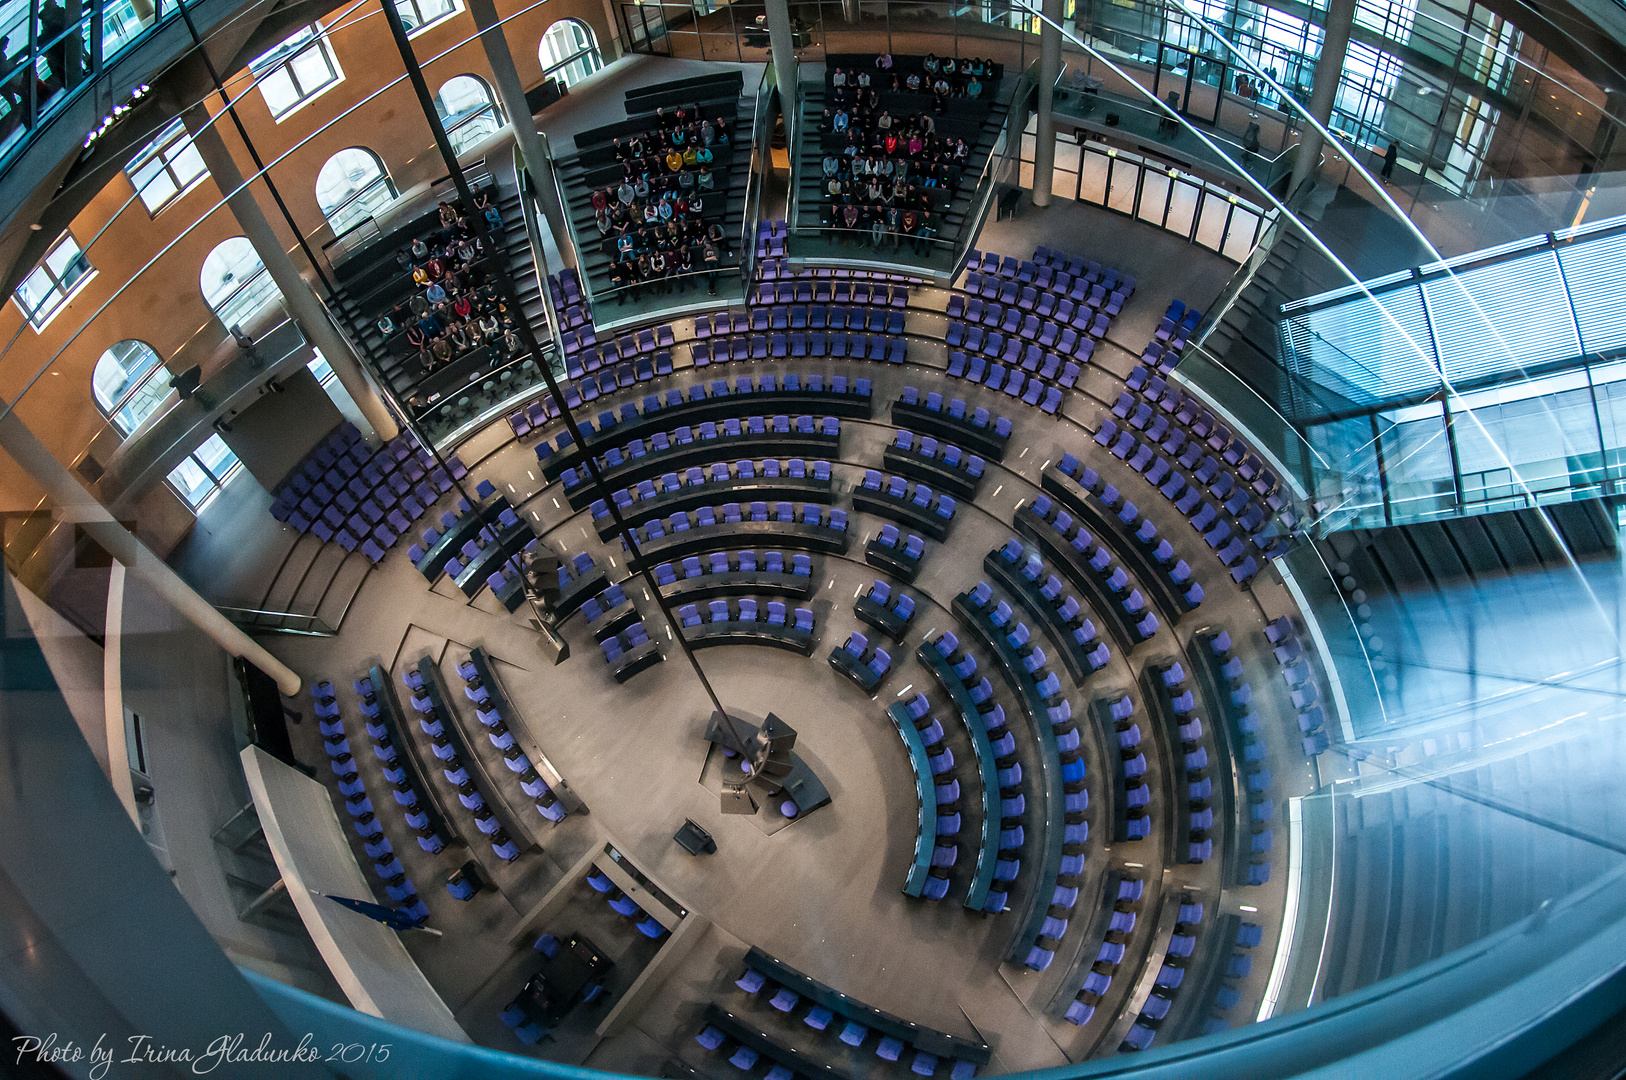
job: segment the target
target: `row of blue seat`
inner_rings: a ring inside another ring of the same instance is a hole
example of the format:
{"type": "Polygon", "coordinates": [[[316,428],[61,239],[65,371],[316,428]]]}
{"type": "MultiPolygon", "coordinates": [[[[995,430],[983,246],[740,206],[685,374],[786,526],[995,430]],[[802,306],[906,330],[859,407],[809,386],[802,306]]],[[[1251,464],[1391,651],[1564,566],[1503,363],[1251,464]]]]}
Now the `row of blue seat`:
{"type": "MultiPolygon", "coordinates": [[[[483,684],[478,670],[471,658],[457,664],[457,672],[465,681],[465,694],[475,706],[477,719],[487,730],[487,735],[494,748],[504,755],[505,761],[525,795],[533,800],[538,812],[549,821],[556,823],[567,817],[568,810],[542,778],[528,758],[515,744],[514,736],[501,712],[500,706],[483,684]]],[[[453,774],[448,772],[449,781],[453,774]]]]}
{"type": "Polygon", "coordinates": [[[845,332],[838,329],[805,331],[797,330],[696,341],[691,348],[691,359],[697,369],[710,365],[751,360],[815,357],[901,363],[908,358],[908,340],[901,336],[901,315],[894,313],[895,318],[885,323],[882,332],[845,332]]]}
{"type": "Polygon", "coordinates": [[[1204,913],[1204,905],[1194,897],[1183,897],[1175,928],[1154,982],[1152,994],[1147,998],[1136,1020],[1126,1034],[1120,1050],[1143,1051],[1151,1046],[1156,1037],[1159,1025],[1168,1014],[1184,976],[1187,963],[1195,950],[1199,929],[1204,913]]]}
{"type": "MultiPolygon", "coordinates": [[[[325,680],[312,684],[311,691],[314,708],[330,764],[358,835],[388,898],[402,905],[403,912],[417,918],[427,918],[429,912],[373,814],[372,805],[357,771],[344,730],[332,684],[325,680]]],[[[417,806],[416,794],[408,782],[393,789],[397,801],[408,814],[417,806]]],[[[427,835],[419,834],[419,845],[431,853],[441,850],[445,844],[435,833],[426,830],[427,835]]]]}
{"type": "Polygon", "coordinates": [[[1144,882],[1132,875],[1109,875],[1104,895],[1106,925],[1101,944],[1080,988],[1066,1010],[1063,1019],[1077,1026],[1085,1025],[1095,1016],[1102,997],[1107,993],[1127,950],[1127,945],[1138,926],[1138,907],[1144,891],[1144,882]]]}
{"type": "MultiPolygon", "coordinates": [[[[440,762],[445,778],[457,790],[459,801],[471,812],[478,830],[488,837],[494,853],[505,862],[515,861],[520,853],[519,847],[490,808],[446,732],[447,718],[441,715],[435,701],[439,691],[427,683],[416,668],[408,668],[402,672],[402,681],[411,693],[410,702],[419,719],[419,725],[431,742],[431,751],[440,762]]],[[[529,761],[514,743],[512,736],[505,728],[502,735],[492,734],[493,745],[504,741],[508,747],[503,752],[510,769],[516,773],[530,769],[529,761]]],[[[477,688],[471,696],[477,705],[489,703],[489,693],[477,688]]]]}
{"type": "MultiPolygon", "coordinates": [[[[651,453],[658,454],[670,449],[721,440],[795,434],[804,436],[821,435],[827,438],[839,438],[840,420],[832,416],[823,417],[817,423],[812,415],[790,416],[781,414],[770,417],[748,416],[744,421],[731,417],[718,424],[709,420],[692,427],[683,424],[670,432],[655,432],[646,448],[643,439],[635,439],[625,448],[610,447],[599,461],[602,469],[613,469],[651,453]]],[[[559,474],[567,492],[590,481],[586,468],[567,467],[559,474]]],[[[795,476],[799,459],[790,459],[786,474],[795,476]]],[[[727,451],[719,448],[719,453],[726,455],[727,451]]]]}

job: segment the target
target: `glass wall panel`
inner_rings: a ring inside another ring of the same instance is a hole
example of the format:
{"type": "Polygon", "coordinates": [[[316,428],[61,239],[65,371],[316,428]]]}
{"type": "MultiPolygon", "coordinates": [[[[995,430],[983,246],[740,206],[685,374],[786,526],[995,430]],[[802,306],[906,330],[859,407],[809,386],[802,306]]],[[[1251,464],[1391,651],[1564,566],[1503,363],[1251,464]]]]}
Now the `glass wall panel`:
{"type": "Polygon", "coordinates": [[[1139,159],[1133,156],[1120,153],[1111,163],[1110,186],[1108,193],[1107,204],[1109,208],[1127,214],[1133,214],[1141,170],[1139,159]]]}
{"type": "Polygon", "coordinates": [[[1083,149],[1080,174],[1079,193],[1080,200],[1100,205],[1106,202],[1108,172],[1111,159],[1102,151],[1086,145],[1083,149]]]}
{"type": "Polygon", "coordinates": [[[1168,213],[1164,227],[1170,231],[1188,237],[1192,235],[1197,209],[1197,204],[1202,190],[1200,186],[1182,178],[1174,178],[1168,213]]]}
{"type": "Polygon", "coordinates": [[[1235,205],[1232,210],[1231,223],[1221,253],[1228,258],[1238,261],[1244,260],[1252,249],[1258,235],[1261,223],[1260,215],[1252,210],[1240,205],[1235,205]]]}
{"type": "Polygon", "coordinates": [[[1148,168],[1144,171],[1138,215],[1140,219],[1159,226],[1163,225],[1171,180],[1167,173],[1160,170],[1148,168]]]}
{"type": "Polygon", "coordinates": [[[1197,229],[1195,239],[1197,243],[1212,250],[1219,250],[1224,240],[1226,224],[1231,206],[1227,199],[1211,188],[1205,190],[1201,203],[1197,229]]]}

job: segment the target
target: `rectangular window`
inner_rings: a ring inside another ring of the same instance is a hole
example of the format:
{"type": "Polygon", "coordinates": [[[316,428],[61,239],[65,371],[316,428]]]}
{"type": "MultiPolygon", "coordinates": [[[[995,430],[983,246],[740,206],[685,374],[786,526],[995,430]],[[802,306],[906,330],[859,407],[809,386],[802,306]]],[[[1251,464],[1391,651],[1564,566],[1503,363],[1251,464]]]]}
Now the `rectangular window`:
{"type": "Polygon", "coordinates": [[[343,74],[325,38],[315,24],[303,28],[272,49],[250,61],[249,67],[273,116],[278,122],[343,80],[343,74]]]}
{"type": "Polygon", "coordinates": [[[396,7],[409,34],[414,34],[462,11],[463,7],[460,0],[396,0],[396,7]]]}
{"type": "Polygon", "coordinates": [[[41,262],[23,281],[16,290],[15,298],[36,331],[43,329],[53,316],[90,277],[92,268],[71,234],[65,234],[49,251],[41,262]]]}
{"type": "Polygon", "coordinates": [[[336,379],[336,375],[323,354],[319,350],[315,350],[315,358],[307,363],[307,368],[317,379],[320,385],[325,388],[330,383],[336,379]]]}
{"type": "Polygon", "coordinates": [[[160,209],[208,176],[207,169],[185,129],[182,121],[177,119],[132,159],[125,171],[150,214],[156,215],[160,209]]]}
{"type": "Polygon", "coordinates": [[[199,511],[221,487],[241,466],[239,460],[218,434],[214,434],[168,475],[168,482],[194,512],[199,511]]]}

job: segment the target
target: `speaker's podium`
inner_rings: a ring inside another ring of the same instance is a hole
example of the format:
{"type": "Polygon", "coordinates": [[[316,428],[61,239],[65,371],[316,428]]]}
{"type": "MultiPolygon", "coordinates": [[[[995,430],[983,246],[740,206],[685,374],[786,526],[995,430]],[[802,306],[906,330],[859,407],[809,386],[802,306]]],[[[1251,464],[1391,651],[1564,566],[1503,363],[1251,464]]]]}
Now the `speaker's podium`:
{"type": "Polygon", "coordinates": [[[728,760],[750,765],[749,778],[740,783],[724,781],[720,794],[720,809],[724,815],[760,816],[759,821],[771,823],[771,832],[791,820],[797,820],[830,802],[829,792],[805,761],[793,751],[798,733],[783,720],[770,712],[759,724],[734,713],[727,719],[714,711],[704,736],[728,760]]]}

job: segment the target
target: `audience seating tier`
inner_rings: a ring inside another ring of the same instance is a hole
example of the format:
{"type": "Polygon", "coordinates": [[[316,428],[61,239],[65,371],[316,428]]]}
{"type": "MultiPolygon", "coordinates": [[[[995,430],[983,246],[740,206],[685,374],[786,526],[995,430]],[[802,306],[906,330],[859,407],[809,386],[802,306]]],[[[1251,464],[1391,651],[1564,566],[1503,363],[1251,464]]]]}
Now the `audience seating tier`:
{"type": "Polygon", "coordinates": [[[1029,904],[1031,909],[1020,933],[1015,938],[1010,956],[1014,962],[1023,963],[1037,941],[1048,913],[1049,900],[1063,864],[1066,823],[1065,793],[1060,753],[1050,720],[1049,705],[1022,664],[1022,658],[1008,640],[1007,634],[972,604],[968,594],[961,594],[952,603],[955,614],[993,657],[1007,683],[1017,692],[1037,740],[1045,798],[1044,830],[1039,867],[1029,904]]]}
{"type": "MultiPolygon", "coordinates": [[[[1021,608],[1042,626],[1056,648],[1075,685],[1082,686],[1086,677],[1100,666],[1089,659],[1091,648],[1079,642],[1074,635],[1074,627],[1041,591],[1043,587],[1039,582],[1028,580],[1018,567],[1007,561],[1000,549],[994,549],[984,558],[984,568],[1001,588],[1016,599],[1021,608]]],[[[1041,557],[1035,548],[1024,546],[1022,558],[1041,557]]],[[[1089,609],[1081,608],[1080,615],[1087,617],[1089,609]]]]}
{"type": "MultiPolygon", "coordinates": [[[[747,504],[754,501],[772,503],[782,501],[830,504],[833,487],[831,479],[759,476],[751,479],[734,478],[723,482],[710,482],[685,486],[621,506],[622,517],[630,525],[641,525],[653,518],[663,518],[677,512],[684,512],[725,503],[747,504]]],[[[613,518],[607,512],[595,522],[600,540],[608,541],[619,535],[613,518]]]]}
{"type": "MultiPolygon", "coordinates": [[[[1123,653],[1127,655],[1140,640],[1133,619],[1123,606],[1121,596],[1114,593],[1105,579],[1091,567],[1084,553],[1078,551],[1057,532],[1051,523],[1035,512],[1030,504],[1017,510],[1014,521],[1017,532],[1035,544],[1047,562],[1057,568],[1061,575],[1078,589],[1093,610],[1103,617],[1106,627],[1123,653]]],[[[1124,596],[1130,591],[1126,585],[1124,596]]]]}
{"type": "Polygon", "coordinates": [[[798,653],[803,656],[810,656],[814,645],[814,633],[798,630],[791,626],[774,626],[761,621],[731,620],[724,622],[707,622],[683,629],[684,638],[692,650],[727,645],[749,645],[770,646],[798,653]]]}
{"type": "Polygon", "coordinates": [[[497,494],[488,502],[460,516],[414,565],[432,583],[444,573],[447,562],[456,557],[465,543],[476,539],[483,526],[495,524],[503,511],[511,508],[506,496],[497,494]]]}
{"type": "Polygon", "coordinates": [[[812,1003],[885,1036],[895,1038],[943,1058],[984,1066],[991,1060],[991,1049],[988,1044],[957,1037],[903,1020],[894,1015],[866,1005],[808,976],[776,959],[757,947],[751,947],[745,958],[746,967],[795,992],[812,1003]]]}
{"type": "Polygon", "coordinates": [[[670,532],[652,540],[639,540],[640,560],[634,560],[633,569],[639,569],[645,563],[650,565],[714,551],[744,549],[778,548],[819,554],[844,555],[849,547],[847,530],[821,525],[770,521],[762,522],[744,521],[670,532]]]}
{"type": "Polygon", "coordinates": [[[962,499],[974,499],[981,475],[973,475],[962,466],[958,467],[946,465],[941,458],[929,458],[917,452],[903,450],[893,444],[888,444],[883,456],[883,464],[886,470],[929,485],[940,492],[962,499]]]}
{"type": "MultiPolygon", "coordinates": [[[[1160,799],[1154,799],[1154,810],[1164,805],[1169,809],[1160,815],[1171,863],[1203,862],[1207,859],[1192,857],[1191,844],[1185,838],[1190,829],[1189,784],[1207,778],[1213,763],[1193,765],[1188,763],[1186,751],[1182,747],[1180,728],[1182,721],[1191,719],[1195,713],[1183,717],[1176,712],[1161,673],[1173,663],[1167,658],[1147,660],[1141,670],[1139,684],[1141,703],[1146,713],[1144,734],[1151,740],[1163,762],[1164,788],[1160,799]]],[[[1216,813],[1214,828],[1225,828],[1231,820],[1216,813]]],[[[1208,751],[1202,747],[1205,761],[1208,751]]]]}
{"type": "MultiPolygon", "coordinates": [[[[1149,546],[1138,537],[1131,523],[1126,524],[1113,509],[1103,506],[1096,492],[1086,491],[1078,482],[1054,465],[1044,470],[1040,486],[1085,524],[1099,540],[1104,536],[1113,536],[1117,541],[1111,545],[1114,555],[1130,564],[1138,585],[1148,590],[1160,613],[1172,624],[1178,623],[1181,617],[1192,608],[1161,566],[1153,558],[1149,546]]],[[[1154,548],[1159,537],[1154,537],[1150,546],[1154,548]]]]}
{"type": "Polygon", "coordinates": [[[910,868],[902,891],[910,897],[921,897],[929,876],[933,852],[936,844],[937,807],[934,780],[924,743],[906,706],[900,702],[887,707],[887,713],[897,729],[905,745],[914,775],[919,811],[916,843],[910,868]]]}
{"type": "Polygon", "coordinates": [[[546,756],[526,725],[520,719],[520,715],[497,675],[491,658],[482,646],[475,646],[470,651],[470,660],[481,683],[490,696],[493,706],[505,722],[523,730],[516,733],[534,769],[570,813],[582,810],[582,802],[568,787],[562,775],[546,756]]]}
{"type": "Polygon", "coordinates": [[[973,413],[957,418],[945,410],[932,410],[923,402],[911,403],[902,399],[892,404],[890,416],[892,423],[918,433],[923,432],[965,448],[995,462],[1003,461],[1009,434],[1001,434],[991,422],[989,426],[978,426],[973,421],[973,413]]]}
{"type": "Polygon", "coordinates": [[[704,1014],[705,1023],[718,1029],[729,1039],[743,1047],[748,1047],[760,1058],[765,1059],[808,1080],[848,1080],[847,1076],[827,1065],[814,1062],[804,1054],[775,1042],[760,1030],[760,1024],[748,1023],[714,1003],[709,1003],[704,1014]]]}
{"type": "Polygon", "coordinates": [[[988,901],[998,858],[1001,828],[1000,787],[994,749],[981,711],[970,695],[964,683],[944,656],[929,640],[917,647],[916,657],[929,670],[952,701],[971,739],[980,777],[982,819],[977,861],[972,883],[964,902],[966,908],[983,911],[988,901]]]}
{"type": "MultiPolygon", "coordinates": [[[[745,434],[671,444],[665,450],[652,450],[642,455],[626,457],[617,465],[601,466],[601,475],[607,488],[612,491],[631,486],[645,480],[655,480],[667,472],[682,472],[688,468],[708,465],[715,461],[772,458],[815,460],[839,457],[839,433],[769,432],[759,434],[745,434]]],[[[583,468],[581,481],[565,493],[573,509],[584,510],[601,497],[583,468]]]]}
{"type": "MultiPolygon", "coordinates": [[[[622,416],[610,427],[600,426],[584,434],[587,449],[599,455],[609,448],[685,425],[696,427],[702,423],[749,416],[802,415],[833,416],[844,419],[870,419],[873,411],[870,396],[854,391],[843,393],[832,391],[763,391],[707,396],[651,410],[636,410],[633,417],[622,416]]],[[[558,478],[565,468],[582,466],[580,446],[568,446],[541,459],[541,474],[550,481],[558,478]]],[[[622,413],[635,407],[623,406],[622,413]]],[[[702,388],[698,383],[689,392],[702,388]]]]}
{"type": "Polygon", "coordinates": [[[805,599],[813,594],[815,586],[813,578],[789,572],[748,571],[732,570],[726,573],[706,572],[694,577],[681,578],[674,582],[660,586],[661,595],[671,603],[679,604],[741,594],[750,595],[763,594],[805,599]]]}

